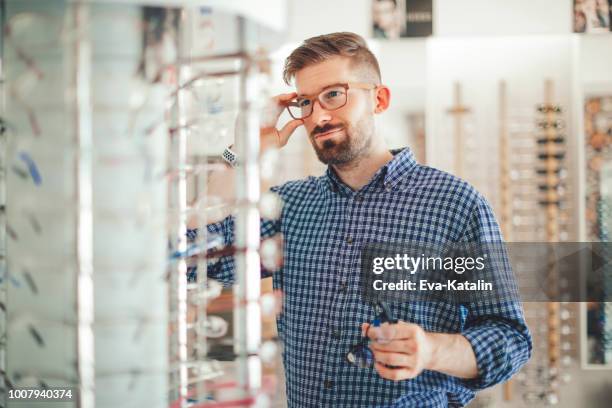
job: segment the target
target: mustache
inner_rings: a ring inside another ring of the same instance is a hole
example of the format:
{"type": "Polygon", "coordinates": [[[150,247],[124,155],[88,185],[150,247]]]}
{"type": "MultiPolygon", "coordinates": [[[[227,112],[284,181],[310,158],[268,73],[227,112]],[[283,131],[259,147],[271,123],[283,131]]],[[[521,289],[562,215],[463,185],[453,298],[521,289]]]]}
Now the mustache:
{"type": "Polygon", "coordinates": [[[311,136],[314,137],[318,134],[320,134],[328,132],[333,130],[342,129],[344,126],[341,124],[334,125],[330,124],[327,124],[321,127],[317,126],[316,126],[311,133],[311,136]]]}

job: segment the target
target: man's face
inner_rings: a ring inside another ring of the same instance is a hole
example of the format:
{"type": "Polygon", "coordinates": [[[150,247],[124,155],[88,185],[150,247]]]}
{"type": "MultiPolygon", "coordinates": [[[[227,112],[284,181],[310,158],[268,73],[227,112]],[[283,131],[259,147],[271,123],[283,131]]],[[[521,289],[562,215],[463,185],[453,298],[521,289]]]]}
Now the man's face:
{"type": "MultiPolygon", "coordinates": [[[[329,111],[322,108],[318,100],[314,98],[312,114],[304,120],[304,125],[314,149],[320,161],[325,164],[340,165],[346,164],[351,162],[367,153],[370,147],[374,131],[374,111],[375,99],[371,90],[355,89],[348,89],[347,104],[336,110],[329,111]]],[[[335,57],[324,62],[310,66],[299,71],[295,77],[296,86],[298,95],[315,96],[326,87],[340,83],[357,82],[363,82],[351,66],[349,58],[335,57]]]]}

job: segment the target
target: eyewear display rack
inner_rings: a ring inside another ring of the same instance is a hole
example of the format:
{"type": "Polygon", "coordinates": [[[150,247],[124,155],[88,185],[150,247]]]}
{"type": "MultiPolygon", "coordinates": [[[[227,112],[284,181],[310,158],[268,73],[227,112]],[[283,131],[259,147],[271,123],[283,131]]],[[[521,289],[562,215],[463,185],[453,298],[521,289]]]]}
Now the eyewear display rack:
{"type": "MultiPolygon", "coordinates": [[[[163,177],[166,157],[167,131],[163,118],[172,82],[166,67],[173,58],[171,29],[163,32],[168,15],[162,8],[146,9],[138,5],[88,1],[6,1],[4,62],[6,71],[7,172],[6,177],[7,251],[6,298],[7,336],[5,386],[10,389],[68,387],[72,396],[64,401],[64,406],[120,406],[128,402],[136,406],[166,407],[168,396],[167,320],[167,283],[165,276],[167,257],[167,179],[163,177]]],[[[20,401],[7,401],[7,406],[19,405],[20,401]]]]}
{"type": "Polygon", "coordinates": [[[171,367],[178,367],[171,379],[171,406],[181,407],[232,404],[243,406],[269,406],[270,394],[263,374],[262,339],[260,228],[260,192],[259,119],[265,103],[268,99],[268,56],[260,49],[252,51],[249,34],[254,27],[245,17],[234,16],[229,24],[235,31],[236,43],[226,52],[194,53],[194,40],[207,43],[196,35],[198,10],[181,10],[181,28],[178,61],[176,70],[178,81],[171,114],[169,172],[173,175],[170,184],[170,211],[176,244],[170,251],[182,255],[169,271],[171,332],[170,345],[171,367]],[[233,349],[228,362],[216,361],[208,357],[209,348],[207,338],[216,337],[210,331],[219,317],[207,314],[207,303],[220,294],[215,288],[219,283],[207,278],[208,262],[218,262],[218,256],[211,260],[210,246],[220,237],[207,236],[207,208],[218,206],[220,198],[209,195],[207,189],[207,174],[222,164],[204,161],[201,154],[210,155],[212,141],[222,140],[232,126],[228,121],[235,124],[235,149],[240,160],[235,170],[235,204],[226,203],[234,208],[234,243],[216,251],[230,255],[235,266],[235,276],[232,308],[233,328],[233,349]],[[198,232],[194,240],[189,240],[188,225],[195,218],[198,232]],[[189,147],[196,146],[196,138],[204,139],[199,156],[189,147]],[[226,383],[218,381],[227,371],[232,373],[231,381],[226,383]],[[189,272],[195,265],[197,272],[188,280],[189,272]],[[231,388],[222,398],[219,388],[231,388]]]}
{"type": "MultiPolygon", "coordinates": [[[[544,84],[544,102],[537,107],[535,125],[521,125],[520,120],[509,117],[507,84],[502,81],[499,88],[500,124],[500,223],[506,242],[556,243],[566,241],[568,235],[566,230],[568,213],[566,169],[564,163],[566,138],[562,131],[564,127],[563,109],[554,103],[554,86],[552,81],[546,80],[544,84]]],[[[569,302],[560,302],[563,296],[564,285],[561,273],[555,266],[554,256],[551,252],[550,268],[542,278],[546,284],[546,307],[531,299],[524,303],[525,317],[533,335],[534,349],[532,359],[516,377],[522,388],[524,402],[531,405],[554,405],[558,404],[561,383],[569,381],[569,375],[563,372],[564,367],[572,363],[570,353],[574,350],[569,322],[574,317],[569,302]]],[[[513,264],[523,266],[517,275],[521,289],[534,296],[533,288],[539,288],[542,283],[537,281],[538,271],[528,269],[529,265],[537,263],[520,249],[514,255],[513,264]]],[[[504,386],[504,396],[506,400],[512,400],[514,388],[511,381],[504,386]]]]}
{"type": "Polygon", "coordinates": [[[73,394],[64,406],[145,406],[149,407],[268,406],[262,367],[260,276],[259,116],[267,97],[268,63],[266,52],[252,43],[259,31],[256,9],[236,2],[202,1],[148,1],[8,0],[3,28],[6,44],[2,60],[5,70],[7,104],[2,117],[7,133],[3,139],[1,193],[6,189],[5,221],[7,266],[2,281],[7,299],[2,303],[6,318],[5,364],[2,371],[5,389],[69,387],[73,394]],[[234,382],[213,382],[225,369],[209,357],[208,340],[219,321],[206,314],[207,301],[218,295],[220,284],[207,279],[209,240],[206,231],[208,199],[206,192],[208,164],[194,159],[191,142],[198,138],[206,147],[220,140],[219,117],[234,122],[239,165],[236,170],[235,241],[231,253],[235,267],[233,349],[234,382]],[[221,30],[233,30],[231,51],[194,52],[198,16],[212,8],[222,10],[221,30]],[[197,219],[199,233],[194,244],[190,242],[188,224],[191,218],[197,219]],[[202,199],[191,199],[192,182],[202,199]],[[189,279],[195,265],[198,278],[189,279]]]}

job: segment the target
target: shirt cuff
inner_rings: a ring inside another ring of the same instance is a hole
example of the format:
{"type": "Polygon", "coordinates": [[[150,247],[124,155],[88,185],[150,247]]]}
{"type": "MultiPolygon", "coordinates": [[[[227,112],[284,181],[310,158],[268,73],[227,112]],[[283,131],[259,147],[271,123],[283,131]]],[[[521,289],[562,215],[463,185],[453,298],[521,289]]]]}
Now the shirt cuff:
{"type": "Polygon", "coordinates": [[[511,327],[501,323],[490,323],[482,325],[474,326],[466,329],[461,333],[471,345],[476,358],[478,373],[478,377],[473,379],[461,379],[465,386],[476,391],[486,388],[510,379],[530,357],[529,341],[511,327]]]}

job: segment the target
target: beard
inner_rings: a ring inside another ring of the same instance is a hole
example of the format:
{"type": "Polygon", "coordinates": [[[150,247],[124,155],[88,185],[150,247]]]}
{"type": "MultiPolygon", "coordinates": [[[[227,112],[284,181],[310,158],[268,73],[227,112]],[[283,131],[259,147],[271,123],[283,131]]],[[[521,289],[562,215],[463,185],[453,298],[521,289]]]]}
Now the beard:
{"type": "Polygon", "coordinates": [[[374,129],[374,122],[372,117],[367,117],[362,119],[353,125],[344,123],[338,124],[328,124],[322,127],[315,127],[311,133],[310,140],[313,147],[318,158],[323,164],[341,166],[346,165],[366,155],[371,146],[374,129]],[[343,129],[344,131],[342,138],[335,137],[327,139],[320,143],[315,140],[316,135],[338,129],[343,129]]]}

